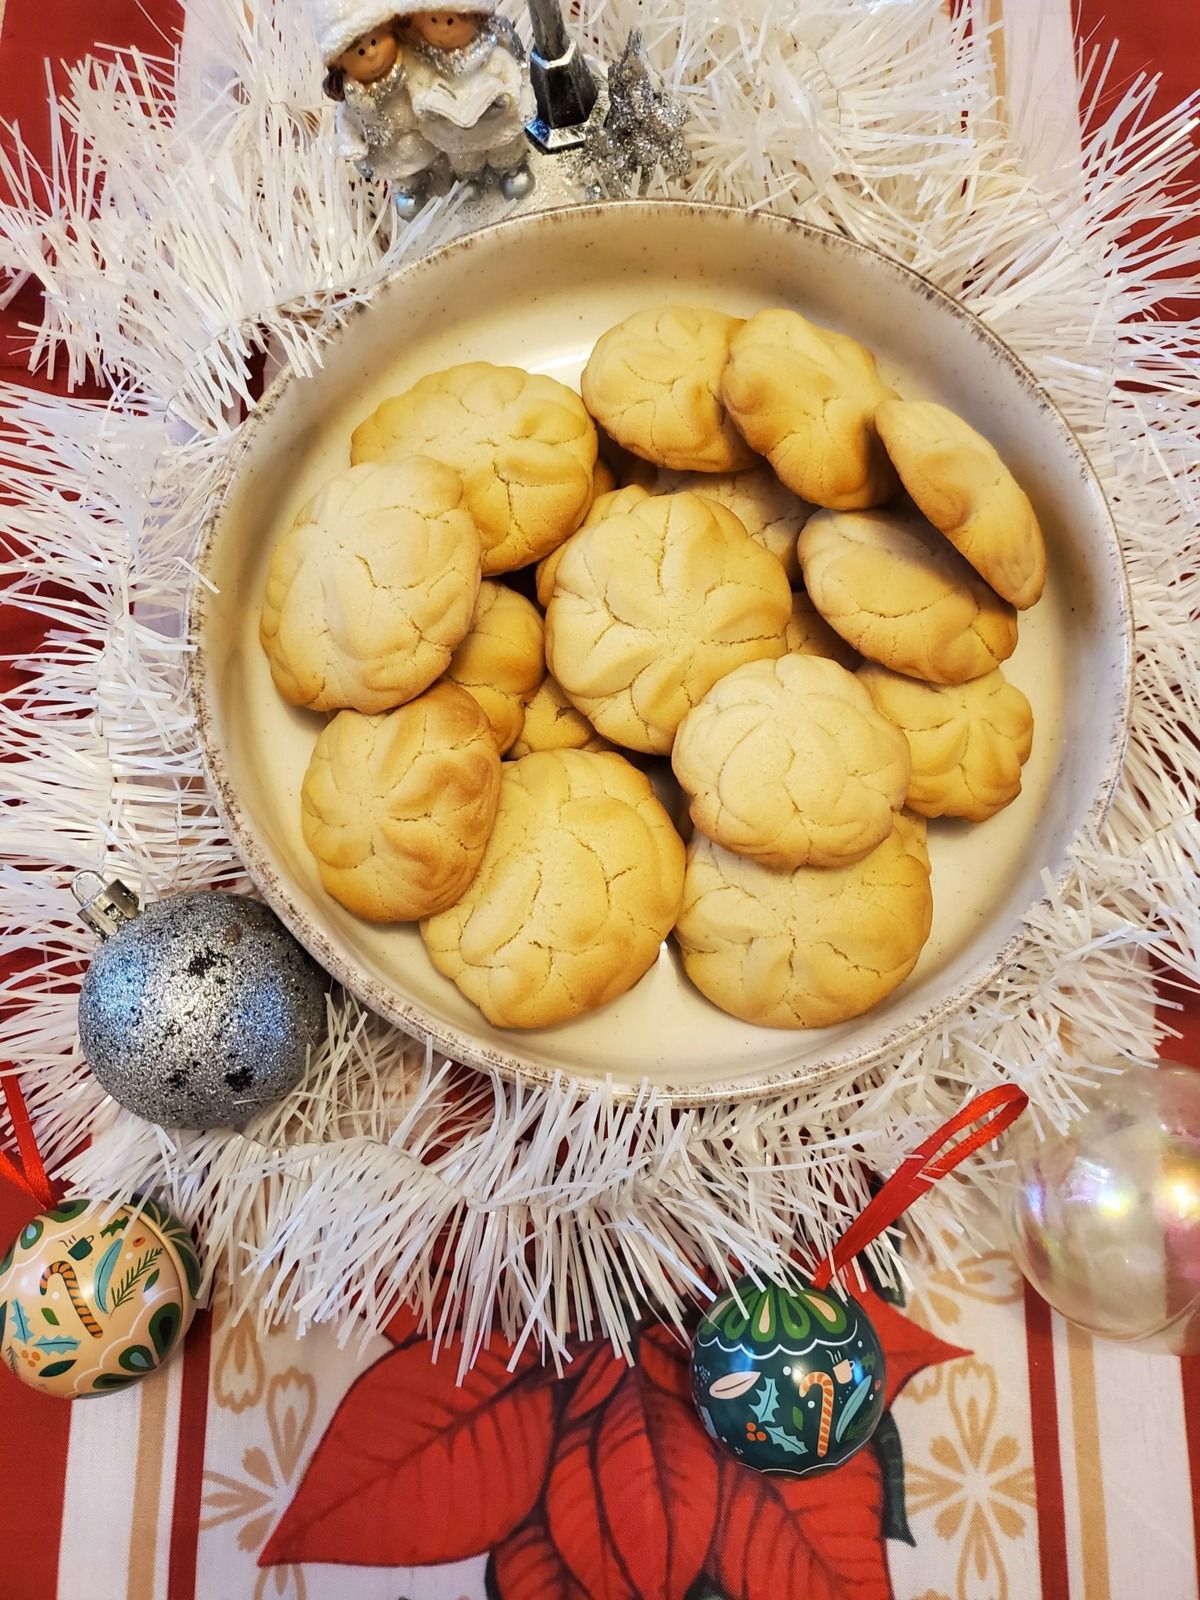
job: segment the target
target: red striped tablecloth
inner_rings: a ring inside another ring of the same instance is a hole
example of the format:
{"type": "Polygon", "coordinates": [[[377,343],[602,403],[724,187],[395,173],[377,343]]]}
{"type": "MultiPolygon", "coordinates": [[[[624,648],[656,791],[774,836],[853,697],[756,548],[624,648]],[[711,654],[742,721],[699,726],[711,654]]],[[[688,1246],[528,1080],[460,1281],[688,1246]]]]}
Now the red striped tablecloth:
{"type": "MultiPolygon", "coordinates": [[[[529,1517],[497,1560],[504,1600],[555,1600],[576,1594],[544,1529],[582,1561],[597,1553],[596,1598],[656,1593],[647,1574],[664,1572],[701,1538],[726,1591],[800,1600],[1143,1600],[1195,1600],[1200,1539],[1200,1367],[1097,1344],[1070,1329],[1024,1288],[1006,1256],[987,1253],[962,1262],[963,1275],[931,1274],[904,1318],[889,1314],[889,1357],[895,1376],[911,1374],[893,1407],[904,1451],[909,1542],[879,1539],[878,1469],[847,1470],[791,1504],[744,1496],[698,1471],[691,1509],[667,1511],[639,1479],[637,1429],[623,1444],[598,1422],[576,1475],[566,1416],[568,1389],[513,1388],[499,1371],[481,1377],[468,1403],[453,1395],[447,1365],[431,1370],[422,1345],[339,1349],[331,1332],[263,1337],[214,1313],[200,1317],[182,1357],[157,1380],[97,1404],[59,1405],[5,1382],[0,1397],[0,1596],[7,1600],[265,1600],[484,1600],[487,1556],[414,1568],[396,1560],[431,1562],[509,1514],[529,1517]],[[398,1453],[420,1417],[456,1416],[454,1442],[406,1463],[398,1453]],[[524,1505],[525,1456],[542,1451],[560,1463],[524,1505]],[[503,1442],[516,1426],[526,1455],[503,1442]]],[[[1200,77],[1196,0],[1082,0],[1003,0],[1004,56],[1011,108],[1020,105],[1030,161],[1049,160],[1078,133],[1070,60],[1072,27],[1121,40],[1116,79],[1148,66],[1163,73],[1163,104],[1182,98],[1200,77]]],[[[170,0],[0,0],[0,114],[36,136],[43,109],[42,57],[73,60],[97,43],[154,45],[180,21],[170,0]]],[[[637,1374],[614,1396],[683,1421],[675,1357],[651,1339],[637,1374]]],[[[37,309],[20,297],[0,322],[0,370],[23,382],[19,322],[37,309]]],[[[0,1185],[0,1234],[15,1234],[28,1208],[0,1185]]],[[[25,619],[2,612],[5,657],[31,644],[25,619]]],[[[617,1374],[598,1351],[582,1381],[607,1394],[617,1374]]],[[[1200,1015],[1193,1011],[1179,1055],[1200,1062],[1200,1015]]],[[[13,666],[0,661],[0,688],[11,686],[13,666]]]]}

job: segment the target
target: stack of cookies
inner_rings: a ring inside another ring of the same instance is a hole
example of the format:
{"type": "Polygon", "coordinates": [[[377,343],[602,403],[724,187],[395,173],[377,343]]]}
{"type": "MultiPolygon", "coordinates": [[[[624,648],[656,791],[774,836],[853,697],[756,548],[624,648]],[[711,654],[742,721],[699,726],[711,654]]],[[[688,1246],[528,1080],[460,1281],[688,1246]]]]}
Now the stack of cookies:
{"type": "Polygon", "coordinates": [[[925,818],[985,820],[1017,796],[1033,730],[1029,705],[1000,669],[1017,644],[1017,613],[1041,595],[1046,555],[1033,507],[989,443],[945,408],[896,396],[857,341],[779,309],[743,320],[702,308],[638,312],[598,340],[577,394],[553,379],[475,361],[429,376],[373,412],[350,439],[350,464],[305,507],[273,553],[260,629],[275,683],[289,703],[327,714],[302,789],[303,831],[327,892],[358,916],[379,922],[418,920],[429,958],[497,1027],[540,1028],[595,1010],[635,985],[673,931],[688,977],[716,1006],[753,1023],[786,1028],[828,1027],[872,1008],[909,975],[929,934],[933,910],[925,818]]]}

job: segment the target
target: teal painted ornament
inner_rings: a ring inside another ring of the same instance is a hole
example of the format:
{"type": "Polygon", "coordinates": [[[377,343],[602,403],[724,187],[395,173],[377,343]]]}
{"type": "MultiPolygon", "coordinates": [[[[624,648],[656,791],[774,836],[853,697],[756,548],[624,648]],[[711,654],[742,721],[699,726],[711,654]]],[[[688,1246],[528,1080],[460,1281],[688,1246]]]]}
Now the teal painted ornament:
{"type": "Polygon", "coordinates": [[[885,1357],[879,1338],[863,1307],[851,1297],[808,1286],[794,1290],[745,1278],[707,1312],[694,1337],[691,1360],[693,1396],[708,1434],[744,1464],[764,1472],[795,1477],[814,1477],[840,1467],[869,1442],[885,1410],[885,1357]]]}

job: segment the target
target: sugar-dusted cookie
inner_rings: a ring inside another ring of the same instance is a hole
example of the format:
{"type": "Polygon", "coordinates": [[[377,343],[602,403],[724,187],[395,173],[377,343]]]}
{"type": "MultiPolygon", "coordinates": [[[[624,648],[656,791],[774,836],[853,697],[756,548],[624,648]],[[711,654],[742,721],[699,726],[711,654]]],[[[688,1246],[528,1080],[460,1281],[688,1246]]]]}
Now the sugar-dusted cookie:
{"type": "Polygon", "coordinates": [[[910,509],[854,513],[819,512],[809,520],[797,544],[806,589],[824,619],[861,654],[901,673],[935,683],[960,683],[990,672],[1011,655],[1017,643],[1017,616],[925,520],[910,509]]]}
{"type": "Polygon", "coordinates": [[[772,309],[754,315],[734,337],[720,392],[733,420],[754,449],[767,456],[780,479],[799,496],[814,504],[842,510],[877,506],[897,492],[898,481],[872,421],[877,405],[895,395],[879,376],[873,354],[854,339],[812,323],[796,312],[772,309]]]}
{"type": "Polygon", "coordinates": [[[960,552],[999,595],[1021,610],[1033,605],[1042,595],[1046,571],[1046,551],[1042,531],[1031,502],[989,441],[953,412],[932,402],[889,400],[878,407],[875,424],[906,490],[923,514],[960,552]]]}
{"type": "Polygon", "coordinates": [[[613,439],[635,454],[658,465],[683,471],[734,471],[753,463],[755,456],[728,417],[719,393],[732,337],[743,324],[741,320],[709,309],[673,307],[636,313],[601,336],[593,350],[580,382],[587,408],[613,439]]]}
{"type": "Polygon", "coordinates": [[[781,562],[791,583],[797,581],[799,572],[795,541],[815,507],[797,496],[783,484],[768,466],[761,464],[740,472],[725,474],[685,474],[660,472],[658,487],[661,492],[691,491],[716,500],[736,515],[751,536],[781,562]]]}
{"type": "Polygon", "coordinates": [[[998,670],[959,686],[931,686],[891,672],[873,663],[864,664],[857,675],[879,710],[904,733],[911,751],[912,769],[907,806],[925,817],[952,816],[982,822],[1006,806],[1021,792],[1021,769],[1030,755],[1034,720],[1028,699],[998,670]]]}
{"type": "Polygon", "coordinates": [[[504,765],[496,824],[477,876],[457,906],[422,923],[422,934],[433,963],[499,1027],[534,1028],[562,1022],[604,1005],[633,986],[653,964],[678,912],[683,882],[684,848],[648,778],[617,754],[562,750],[534,754],[504,765]]]}
{"type": "Polygon", "coordinates": [[[526,701],[540,685],[545,673],[542,617],[531,601],[501,583],[486,579],[481,585],[470,630],[455,651],[445,675],[477,699],[489,721],[501,755],[508,750],[522,729],[526,701]]]}
{"type": "Polygon", "coordinates": [[[672,767],[689,800],[693,825],[726,848],[774,868],[836,867],[861,859],[890,833],[909,786],[909,755],[904,734],[874,708],[870,696],[853,675],[834,661],[790,652],[777,660],[749,662],[720,679],[681,721],[672,752],[672,767]]]}
{"type": "Polygon", "coordinates": [[[547,674],[537,690],[525,706],[521,732],[509,752],[514,759],[536,752],[563,749],[603,750],[610,748],[583,715],[570,702],[552,676],[547,674]]]}
{"type": "Polygon", "coordinates": [[[833,630],[816,609],[806,591],[801,589],[794,592],[792,598],[792,612],[785,631],[785,641],[789,652],[827,658],[853,672],[861,662],[859,654],[833,630]]]}
{"type": "Polygon", "coordinates": [[[922,826],[900,816],[887,838],[858,863],[834,869],[804,867],[790,873],[773,870],[728,851],[697,831],[688,846],[683,906],[674,931],[688,976],[700,991],[722,1009],[749,1022],[779,1028],[828,1027],[868,1011],[893,991],[911,972],[931,929],[932,899],[922,826]]]}
{"type": "Polygon", "coordinates": [[[370,715],[398,706],[422,691],[442,673],[470,625],[480,581],[480,537],[457,473],[431,458],[412,457],[400,464],[363,464],[335,476],[302,511],[272,553],[259,633],[277,688],[288,702],[316,710],[351,708],[370,715]]]}
{"type": "Polygon", "coordinates": [[[624,515],[608,516],[573,539],[558,567],[547,613],[547,664],[565,692],[605,738],[650,754],[669,752],[679,722],[717,680],[743,662],[782,655],[792,597],[782,568],[722,505],[697,495],[685,493],[645,498],[624,515]]]}
{"type": "Polygon", "coordinates": [[[500,762],[487,720],[475,700],[455,685],[442,682],[395,711],[374,717],[343,710],[328,723],[319,737],[302,785],[302,824],[305,841],[316,858],[325,890],[348,909],[371,922],[414,920],[442,910],[459,900],[478,868],[494,822],[500,786],[500,762]]]}
{"type": "Polygon", "coordinates": [[[404,393],[385,402],[353,432],[351,461],[397,460],[411,454],[427,454],[455,468],[462,475],[468,507],[480,528],[485,576],[512,570],[540,559],[576,529],[591,502],[597,447],[596,430],[578,395],[550,377],[474,361],[427,376],[404,393]]]}
{"type": "MultiPolygon", "coordinates": [[[[632,484],[597,496],[579,529],[579,533],[609,516],[627,512],[640,501],[649,497],[649,491],[639,485],[632,484]]],[[[553,591],[555,575],[559,562],[570,540],[565,542],[538,563],[536,570],[536,590],[539,602],[545,609],[553,591]]]]}

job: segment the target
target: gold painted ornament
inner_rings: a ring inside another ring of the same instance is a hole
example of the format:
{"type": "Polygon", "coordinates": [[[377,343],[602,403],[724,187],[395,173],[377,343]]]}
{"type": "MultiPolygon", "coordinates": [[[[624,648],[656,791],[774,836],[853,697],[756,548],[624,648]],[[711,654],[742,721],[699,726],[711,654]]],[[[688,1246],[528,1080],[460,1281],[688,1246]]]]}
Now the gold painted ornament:
{"type": "Polygon", "coordinates": [[[136,1383],[158,1369],[180,1344],[194,1316],[201,1266],[189,1229],[168,1210],[148,1199],[113,1210],[110,1202],[76,1198],[45,1211],[26,1224],[0,1262],[0,1359],[16,1378],[41,1392],[67,1399],[95,1396],[136,1383]]]}

